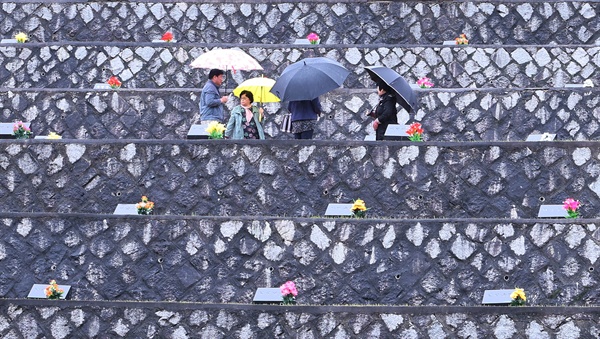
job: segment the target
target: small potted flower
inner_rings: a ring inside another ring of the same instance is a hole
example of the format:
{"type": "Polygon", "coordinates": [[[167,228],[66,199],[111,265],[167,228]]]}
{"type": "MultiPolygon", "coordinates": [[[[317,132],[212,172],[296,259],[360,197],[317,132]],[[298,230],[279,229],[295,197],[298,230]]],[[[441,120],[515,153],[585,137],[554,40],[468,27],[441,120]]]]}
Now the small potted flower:
{"type": "Polygon", "coordinates": [[[469,43],[469,41],[464,33],[462,34],[460,34],[459,37],[455,38],[456,44],[459,45],[465,45],[469,43]]]}
{"type": "Polygon", "coordinates": [[[206,131],[209,135],[210,140],[211,139],[223,139],[223,134],[226,128],[225,125],[216,121],[213,121],[207,125],[206,131]]]}
{"type": "Polygon", "coordinates": [[[580,214],[578,210],[581,205],[581,203],[577,200],[575,200],[571,198],[567,198],[563,203],[563,208],[567,211],[568,215],[567,214],[566,218],[575,218],[579,217],[579,213],[580,214]]]}
{"type": "Polygon", "coordinates": [[[432,88],[434,85],[430,78],[426,77],[422,77],[417,81],[417,85],[421,88],[432,88]]]}
{"type": "Polygon", "coordinates": [[[122,84],[120,80],[115,76],[111,76],[108,80],[107,83],[112,89],[116,89],[120,88],[122,84]]]}
{"type": "Polygon", "coordinates": [[[60,299],[60,298],[64,292],[64,290],[60,288],[59,287],[55,280],[51,280],[49,284],[50,285],[45,288],[45,294],[48,299],[52,299],[55,300],[60,299]]]}
{"type": "Polygon", "coordinates": [[[136,204],[137,213],[140,215],[147,215],[151,214],[153,210],[154,204],[153,202],[148,200],[147,196],[142,196],[141,201],[142,199],[142,201],[136,204]]]}
{"type": "Polygon", "coordinates": [[[524,289],[519,288],[515,288],[515,289],[511,294],[510,296],[512,300],[511,302],[511,306],[521,306],[525,305],[526,301],[526,296],[524,290],[524,289]]]}
{"type": "Polygon", "coordinates": [[[171,32],[167,32],[165,33],[164,33],[160,40],[164,41],[165,42],[172,42],[174,38],[173,34],[171,32]]]}
{"type": "Polygon", "coordinates": [[[298,294],[295,284],[293,281],[288,281],[279,287],[282,295],[282,300],[281,304],[284,305],[292,305],[296,304],[296,297],[298,294]]]}
{"type": "Polygon", "coordinates": [[[32,134],[30,128],[25,125],[22,121],[17,121],[13,126],[13,135],[14,135],[16,139],[29,139],[32,134]]]}
{"type": "Polygon", "coordinates": [[[593,88],[594,86],[594,84],[592,80],[590,79],[586,79],[583,83],[583,87],[589,87],[593,88]]]}
{"type": "Polygon", "coordinates": [[[410,142],[411,141],[423,141],[422,138],[423,131],[421,124],[417,122],[415,122],[409,126],[409,129],[405,132],[408,134],[410,142]]]}
{"type": "Polygon", "coordinates": [[[312,32],[307,37],[308,41],[312,44],[318,44],[320,39],[319,37],[316,33],[312,32]]]}
{"type": "Polygon", "coordinates": [[[368,210],[364,201],[360,199],[356,199],[358,200],[355,200],[353,206],[352,204],[351,210],[355,218],[364,218],[366,215],[366,211],[368,210]]]}
{"type": "Polygon", "coordinates": [[[19,43],[25,43],[29,38],[27,34],[23,32],[20,32],[16,34],[14,38],[19,43]]]}

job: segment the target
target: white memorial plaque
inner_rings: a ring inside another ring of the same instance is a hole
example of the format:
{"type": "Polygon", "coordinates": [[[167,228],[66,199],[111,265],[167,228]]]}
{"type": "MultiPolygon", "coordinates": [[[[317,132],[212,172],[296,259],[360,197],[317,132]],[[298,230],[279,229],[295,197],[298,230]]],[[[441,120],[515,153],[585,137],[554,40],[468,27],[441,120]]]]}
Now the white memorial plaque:
{"type": "Polygon", "coordinates": [[[481,303],[489,305],[506,305],[512,302],[510,295],[515,291],[510,289],[504,289],[502,290],[485,290],[483,298],[481,303]]]}
{"type": "Polygon", "coordinates": [[[365,136],[364,141],[376,141],[376,135],[372,134],[370,134],[365,136]]]}
{"type": "Polygon", "coordinates": [[[452,40],[448,41],[443,41],[443,45],[457,45],[456,41],[455,40],[452,40]]]}
{"type": "Polygon", "coordinates": [[[5,43],[18,43],[17,39],[2,39],[1,38],[0,43],[4,44],[5,43]]]}
{"type": "Polygon", "coordinates": [[[409,135],[405,132],[409,129],[410,125],[407,125],[389,124],[384,135],[384,140],[410,141],[409,140],[409,135]]]}
{"type": "MultiPolygon", "coordinates": [[[[0,139],[13,139],[15,138],[13,134],[14,124],[16,123],[12,122],[14,123],[0,123],[0,139]]],[[[29,128],[30,128],[30,122],[23,122],[23,125],[29,128]]]]}
{"type": "Polygon", "coordinates": [[[283,299],[280,288],[258,288],[255,294],[253,299],[253,303],[260,304],[267,304],[280,303],[283,299]]]}
{"type": "Polygon", "coordinates": [[[563,205],[541,205],[539,209],[538,216],[540,218],[564,218],[568,216],[568,212],[564,209],[563,205]]]}
{"type": "Polygon", "coordinates": [[[352,216],[354,215],[351,210],[353,204],[352,204],[351,204],[330,203],[327,207],[325,214],[325,216],[352,216]]]}
{"type": "Polygon", "coordinates": [[[93,89],[99,89],[104,90],[108,89],[108,90],[112,89],[110,85],[106,83],[95,83],[93,89]]]}
{"type": "Polygon", "coordinates": [[[207,124],[195,124],[190,127],[190,128],[187,135],[187,139],[209,139],[209,134],[206,130],[208,126],[207,124]]]}
{"type": "Polygon", "coordinates": [[[583,88],[585,87],[584,84],[565,84],[565,87],[568,88],[583,88]]]}
{"type": "Polygon", "coordinates": [[[155,43],[174,43],[178,41],[174,39],[170,40],[172,41],[167,41],[160,39],[155,39],[150,42],[155,43]]]}
{"type": "Polygon", "coordinates": [[[118,215],[138,215],[137,211],[136,204],[118,204],[113,213],[113,214],[118,215]]]}
{"type": "Polygon", "coordinates": [[[556,135],[557,134],[544,133],[542,134],[532,134],[527,137],[526,141],[552,141],[555,139],[556,135]]]}

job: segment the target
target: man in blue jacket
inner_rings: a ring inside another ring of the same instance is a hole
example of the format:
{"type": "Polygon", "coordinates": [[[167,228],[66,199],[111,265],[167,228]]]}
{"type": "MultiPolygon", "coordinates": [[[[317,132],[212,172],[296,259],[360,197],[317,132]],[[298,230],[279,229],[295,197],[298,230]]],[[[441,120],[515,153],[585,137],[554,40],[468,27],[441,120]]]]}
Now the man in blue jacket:
{"type": "Polygon", "coordinates": [[[209,79],[203,88],[200,99],[200,119],[203,124],[215,121],[222,123],[224,122],[224,117],[223,106],[228,100],[228,96],[221,96],[219,92],[219,87],[222,83],[224,79],[224,71],[217,69],[211,69],[208,76],[209,79]]]}

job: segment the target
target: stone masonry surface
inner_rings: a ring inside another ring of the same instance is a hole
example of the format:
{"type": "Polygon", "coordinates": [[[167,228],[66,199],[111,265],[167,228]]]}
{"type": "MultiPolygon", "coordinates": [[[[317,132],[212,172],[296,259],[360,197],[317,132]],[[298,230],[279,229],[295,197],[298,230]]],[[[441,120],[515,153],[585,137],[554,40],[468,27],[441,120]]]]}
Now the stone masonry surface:
{"type": "MultiPolygon", "coordinates": [[[[424,129],[424,141],[524,141],[531,133],[557,133],[556,140],[600,140],[600,102],[599,89],[479,89],[443,90],[435,89],[429,90],[418,90],[419,108],[415,114],[400,110],[399,123],[421,122],[424,129]]],[[[50,132],[56,132],[67,139],[185,139],[190,126],[198,121],[199,110],[198,105],[200,90],[196,89],[95,91],[89,90],[26,89],[0,92],[0,122],[10,122],[19,120],[31,122],[34,135],[46,135],[50,132]]],[[[372,120],[363,114],[376,105],[378,98],[374,90],[349,90],[339,89],[321,97],[325,113],[317,124],[314,138],[324,140],[363,140],[368,134],[374,134],[371,124],[372,120]]],[[[267,139],[292,139],[292,135],[280,130],[283,113],[288,111],[277,102],[266,106],[267,115],[264,124],[267,139]]],[[[237,104],[238,100],[231,100],[229,107],[237,104]]]]}
{"type": "Polygon", "coordinates": [[[290,43],[297,38],[305,38],[311,31],[320,34],[322,43],[333,44],[339,43],[354,44],[378,43],[401,44],[440,44],[446,40],[452,40],[462,33],[466,34],[472,44],[592,44],[600,42],[600,22],[598,1],[555,1],[542,2],[520,1],[499,1],[471,2],[454,1],[335,3],[311,3],[293,2],[269,4],[262,0],[220,4],[196,3],[161,3],[126,1],[87,1],[83,3],[72,3],[60,1],[42,1],[27,3],[12,3],[8,0],[0,5],[0,36],[11,37],[23,30],[32,36],[32,41],[149,41],[160,38],[166,31],[172,31],[178,41],[197,43],[290,43]]]}
{"type": "Polygon", "coordinates": [[[443,46],[359,45],[319,45],[312,47],[288,45],[224,45],[200,46],[181,44],[122,43],[90,42],[93,46],[69,43],[51,44],[14,44],[0,47],[0,87],[13,88],[92,88],[95,83],[104,83],[112,75],[118,76],[123,83],[123,88],[201,88],[206,81],[208,71],[191,69],[189,65],[195,58],[212,49],[228,47],[239,47],[257,60],[265,70],[228,72],[228,79],[223,88],[233,89],[245,79],[260,76],[277,78],[289,64],[306,57],[322,56],[337,60],[352,72],[344,83],[345,88],[375,88],[364,68],[365,66],[380,65],[392,68],[402,75],[409,83],[415,84],[418,79],[429,76],[437,87],[446,88],[493,87],[497,88],[516,87],[562,87],[568,83],[581,84],[587,79],[598,81],[600,65],[600,46],[443,46]]]}
{"type": "Polygon", "coordinates": [[[0,140],[0,167],[4,173],[0,185],[0,211],[79,212],[112,213],[118,203],[137,203],[142,195],[146,195],[156,202],[156,213],[186,215],[222,215],[323,216],[328,203],[348,203],[359,197],[367,202],[372,216],[388,218],[447,218],[454,217],[489,218],[508,217],[515,213],[521,218],[535,218],[541,204],[560,204],[567,196],[583,201],[582,215],[588,218],[598,218],[599,212],[594,206],[600,206],[600,149],[597,142],[507,142],[437,143],[304,141],[243,141],[221,140],[186,141],[96,141],[36,140],[22,141],[0,140]]]}
{"type": "Polygon", "coordinates": [[[289,280],[295,281],[300,292],[298,299],[299,304],[317,304],[458,305],[479,306],[485,289],[502,289],[525,288],[529,305],[597,305],[599,300],[597,263],[600,256],[600,230],[591,219],[576,221],[556,220],[552,221],[504,219],[489,220],[475,219],[408,220],[235,217],[191,217],[36,214],[21,217],[2,212],[0,222],[4,234],[0,242],[1,285],[0,297],[25,298],[33,283],[45,284],[52,279],[73,286],[68,298],[75,300],[134,300],[250,303],[257,287],[277,287],[289,280]]]}
{"type": "Polygon", "coordinates": [[[0,303],[0,335],[7,339],[46,337],[44,338],[162,338],[185,339],[190,338],[213,339],[238,338],[296,338],[300,339],[331,338],[341,339],[350,338],[472,338],[495,338],[499,339],[520,338],[553,338],[562,339],[597,338],[600,334],[597,318],[598,308],[579,308],[575,310],[559,307],[540,308],[458,307],[325,307],[303,306],[287,307],[239,305],[212,305],[194,304],[176,305],[149,303],[116,303],[38,302],[34,305],[28,301],[8,300],[0,303]]]}

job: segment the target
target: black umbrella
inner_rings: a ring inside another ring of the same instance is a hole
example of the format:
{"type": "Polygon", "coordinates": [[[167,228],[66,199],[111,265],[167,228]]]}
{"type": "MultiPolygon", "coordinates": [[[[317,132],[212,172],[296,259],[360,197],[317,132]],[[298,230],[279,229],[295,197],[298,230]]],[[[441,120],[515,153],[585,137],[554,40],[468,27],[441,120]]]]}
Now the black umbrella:
{"type": "Polygon", "coordinates": [[[383,81],[394,90],[397,101],[403,108],[410,113],[412,111],[416,111],[417,107],[417,98],[415,93],[405,79],[395,71],[389,68],[381,66],[369,66],[365,68],[372,80],[376,82],[383,81]]]}
{"type": "Polygon", "coordinates": [[[281,75],[273,86],[270,91],[283,101],[288,101],[311,100],[321,95],[341,86],[350,72],[337,61],[323,57],[303,59],[286,67],[281,75]]]}

